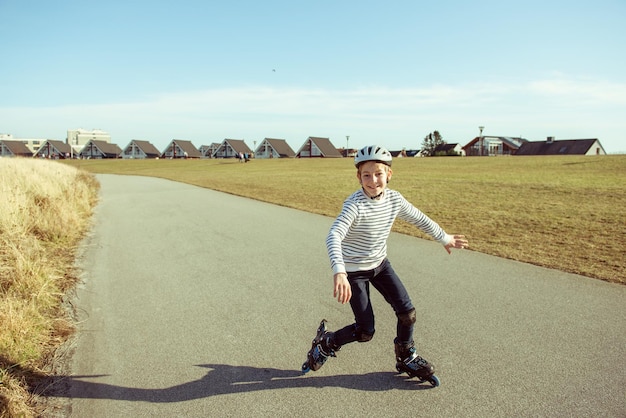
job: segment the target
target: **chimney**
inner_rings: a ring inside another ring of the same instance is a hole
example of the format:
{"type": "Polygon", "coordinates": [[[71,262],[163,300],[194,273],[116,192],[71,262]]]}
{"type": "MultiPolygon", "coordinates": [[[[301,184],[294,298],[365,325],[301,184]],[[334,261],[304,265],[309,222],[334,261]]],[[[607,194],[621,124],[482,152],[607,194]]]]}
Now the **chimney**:
{"type": "Polygon", "coordinates": [[[550,144],[554,142],[555,137],[553,136],[548,136],[547,139],[547,143],[550,144]]]}

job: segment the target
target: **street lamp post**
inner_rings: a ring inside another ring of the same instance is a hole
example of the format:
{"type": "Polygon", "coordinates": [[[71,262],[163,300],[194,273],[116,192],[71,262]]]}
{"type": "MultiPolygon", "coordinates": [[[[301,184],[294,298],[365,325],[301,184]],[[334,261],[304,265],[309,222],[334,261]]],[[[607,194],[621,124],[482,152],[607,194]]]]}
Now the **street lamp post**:
{"type": "Polygon", "coordinates": [[[349,149],[349,140],[350,136],[348,134],[346,137],[346,157],[348,157],[349,149]]]}
{"type": "Polygon", "coordinates": [[[479,136],[479,141],[480,151],[479,155],[482,156],[483,154],[483,138],[482,134],[484,127],[485,126],[479,126],[480,135],[479,136]]]}

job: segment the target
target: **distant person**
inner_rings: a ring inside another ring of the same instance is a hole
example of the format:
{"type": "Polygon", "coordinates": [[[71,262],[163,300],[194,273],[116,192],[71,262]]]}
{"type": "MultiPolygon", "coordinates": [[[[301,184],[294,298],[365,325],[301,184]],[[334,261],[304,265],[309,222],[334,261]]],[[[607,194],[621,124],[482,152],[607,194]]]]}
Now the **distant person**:
{"type": "Polygon", "coordinates": [[[326,244],[334,279],[334,296],[341,304],[350,303],[354,316],[354,323],[334,332],[326,331],[325,320],[320,324],[317,335],[302,367],[303,371],[318,370],[330,356],[335,357],[341,346],[354,342],[369,342],[373,337],[375,332],[373,311],[370,298],[370,284],[380,292],[393,309],[397,317],[397,332],[394,341],[397,370],[437,386],[439,382],[434,373],[434,367],[416,353],[413,332],[417,317],[415,308],[406,289],[387,259],[387,241],[395,219],[399,218],[412,223],[444,246],[445,250],[451,253],[451,248],[468,248],[468,242],[463,235],[449,235],[436,223],[405,199],[399,192],[386,188],[392,176],[392,155],[384,148],[373,144],[358,151],[354,161],[361,188],[346,199],[341,212],[332,225],[326,239],[326,244]]]}

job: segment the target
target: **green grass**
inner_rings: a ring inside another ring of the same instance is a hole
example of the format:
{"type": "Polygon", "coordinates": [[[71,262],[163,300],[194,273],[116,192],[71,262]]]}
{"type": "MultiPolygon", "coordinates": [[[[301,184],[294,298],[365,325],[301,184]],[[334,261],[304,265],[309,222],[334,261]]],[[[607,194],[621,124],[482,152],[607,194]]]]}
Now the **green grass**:
{"type": "MultiPolygon", "coordinates": [[[[626,283],[626,266],[623,240],[626,236],[626,155],[611,156],[519,157],[485,158],[415,158],[395,159],[393,163],[394,174],[390,185],[451,233],[464,233],[469,239],[472,250],[614,282],[626,283]]],[[[86,160],[66,162],[91,172],[161,177],[329,216],[337,216],[345,198],[359,187],[351,159],[274,159],[270,160],[254,160],[246,164],[231,160],[86,160]]],[[[395,226],[395,231],[422,237],[420,230],[399,221],[395,226]]]]}

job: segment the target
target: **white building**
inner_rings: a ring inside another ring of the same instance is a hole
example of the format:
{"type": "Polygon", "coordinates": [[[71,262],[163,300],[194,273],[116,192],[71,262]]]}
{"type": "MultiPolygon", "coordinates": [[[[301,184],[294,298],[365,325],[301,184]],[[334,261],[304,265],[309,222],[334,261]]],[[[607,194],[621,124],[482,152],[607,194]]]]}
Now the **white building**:
{"type": "Polygon", "coordinates": [[[103,141],[111,144],[111,138],[110,134],[106,132],[99,129],[90,130],[80,129],[73,130],[67,130],[67,143],[76,149],[76,148],[80,149],[88,143],[88,142],[93,140],[98,141],[103,141]]]}

